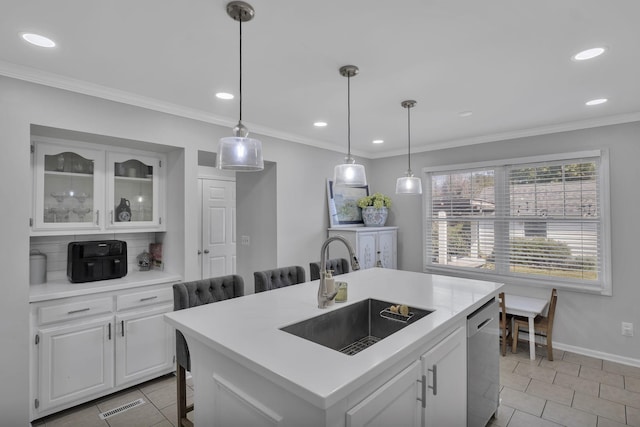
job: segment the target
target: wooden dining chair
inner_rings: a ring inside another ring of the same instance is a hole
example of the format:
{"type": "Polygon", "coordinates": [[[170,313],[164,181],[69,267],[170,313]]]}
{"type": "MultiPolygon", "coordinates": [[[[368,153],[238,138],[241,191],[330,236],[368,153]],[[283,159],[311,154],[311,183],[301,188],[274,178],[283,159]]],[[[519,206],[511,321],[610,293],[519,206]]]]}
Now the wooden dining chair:
{"type": "MultiPolygon", "coordinates": [[[[553,361],[552,334],[557,298],[557,291],[554,287],[552,291],[547,313],[547,316],[538,315],[534,320],[534,331],[529,331],[530,335],[532,333],[544,336],[546,337],[547,357],[548,361],[553,361]]],[[[529,327],[528,318],[524,318],[517,316],[514,319],[513,344],[512,351],[516,353],[517,349],[518,337],[520,329],[528,331],[529,327]]]]}
{"type": "Polygon", "coordinates": [[[502,356],[506,356],[506,351],[508,343],[512,340],[511,325],[513,316],[506,313],[505,295],[503,291],[499,295],[500,317],[501,343],[501,350],[502,356]]]}

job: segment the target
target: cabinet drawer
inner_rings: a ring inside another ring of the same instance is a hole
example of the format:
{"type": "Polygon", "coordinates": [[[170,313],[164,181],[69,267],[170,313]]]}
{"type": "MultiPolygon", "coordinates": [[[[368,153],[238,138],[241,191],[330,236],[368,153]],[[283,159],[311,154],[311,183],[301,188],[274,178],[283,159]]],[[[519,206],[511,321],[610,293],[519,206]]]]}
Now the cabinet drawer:
{"type": "Polygon", "coordinates": [[[45,324],[83,318],[91,316],[113,312],[113,297],[105,297],[88,300],[64,303],[55,305],[38,307],[38,324],[45,324]]]}
{"type": "Polygon", "coordinates": [[[173,292],[172,287],[169,286],[165,288],[151,290],[121,295],[117,296],[117,310],[119,311],[161,303],[173,302],[173,292]]]}

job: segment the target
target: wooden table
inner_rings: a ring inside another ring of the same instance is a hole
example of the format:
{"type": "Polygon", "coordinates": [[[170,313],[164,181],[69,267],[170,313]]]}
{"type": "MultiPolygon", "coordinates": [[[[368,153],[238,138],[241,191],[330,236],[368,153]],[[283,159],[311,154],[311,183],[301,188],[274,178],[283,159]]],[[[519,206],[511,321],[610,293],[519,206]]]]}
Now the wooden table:
{"type": "Polygon", "coordinates": [[[548,300],[544,299],[523,296],[510,294],[505,294],[505,308],[507,313],[518,316],[528,317],[529,327],[530,360],[535,360],[535,343],[534,322],[534,318],[543,312],[548,304],[548,300]]]}

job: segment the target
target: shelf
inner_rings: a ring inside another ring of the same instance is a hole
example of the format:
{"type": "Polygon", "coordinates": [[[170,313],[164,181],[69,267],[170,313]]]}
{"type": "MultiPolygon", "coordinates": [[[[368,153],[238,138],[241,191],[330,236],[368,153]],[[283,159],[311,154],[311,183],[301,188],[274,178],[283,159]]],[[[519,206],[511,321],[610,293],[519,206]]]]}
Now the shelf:
{"type": "Polygon", "coordinates": [[[152,182],[153,178],[152,176],[146,177],[135,177],[117,176],[117,175],[114,177],[116,181],[122,181],[143,182],[152,182]]]}
{"type": "Polygon", "coordinates": [[[76,172],[67,172],[53,171],[45,170],[45,175],[53,176],[70,177],[78,177],[93,178],[95,174],[76,172]]]}

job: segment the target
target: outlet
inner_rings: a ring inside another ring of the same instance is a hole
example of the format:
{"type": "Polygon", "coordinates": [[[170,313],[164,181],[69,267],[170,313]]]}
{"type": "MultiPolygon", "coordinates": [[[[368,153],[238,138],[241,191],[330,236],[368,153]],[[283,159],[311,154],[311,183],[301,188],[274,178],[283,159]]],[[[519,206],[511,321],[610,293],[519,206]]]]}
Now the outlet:
{"type": "Polygon", "coordinates": [[[633,329],[633,325],[632,323],[622,322],[622,335],[631,337],[634,336],[633,329]]]}
{"type": "Polygon", "coordinates": [[[241,245],[249,246],[250,244],[250,237],[248,236],[241,236],[241,245]]]}

